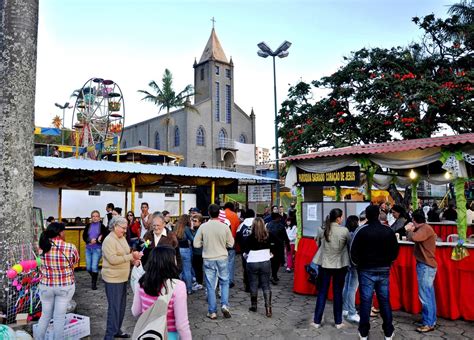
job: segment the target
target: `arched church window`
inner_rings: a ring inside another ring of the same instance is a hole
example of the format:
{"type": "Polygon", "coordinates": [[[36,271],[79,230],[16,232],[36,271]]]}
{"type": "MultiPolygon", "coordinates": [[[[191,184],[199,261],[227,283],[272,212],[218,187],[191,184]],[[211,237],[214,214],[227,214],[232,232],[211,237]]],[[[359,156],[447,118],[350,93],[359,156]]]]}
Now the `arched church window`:
{"type": "Polygon", "coordinates": [[[204,146],[205,144],[205,137],[204,130],[202,126],[201,126],[197,129],[196,136],[196,145],[200,146],[204,146]]]}
{"type": "Polygon", "coordinates": [[[218,137],[219,146],[221,147],[225,147],[226,146],[227,134],[225,130],[225,129],[222,128],[219,132],[218,137]]]}
{"type": "Polygon", "coordinates": [[[176,125],[174,132],[174,146],[177,147],[180,145],[180,132],[178,127],[176,125]]]}
{"type": "Polygon", "coordinates": [[[158,130],[155,134],[155,149],[161,150],[160,149],[160,136],[158,130]]]}
{"type": "Polygon", "coordinates": [[[243,134],[242,133],[239,137],[239,142],[242,143],[246,143],[247,141],[247,139],[245,135],[243,134]]]}

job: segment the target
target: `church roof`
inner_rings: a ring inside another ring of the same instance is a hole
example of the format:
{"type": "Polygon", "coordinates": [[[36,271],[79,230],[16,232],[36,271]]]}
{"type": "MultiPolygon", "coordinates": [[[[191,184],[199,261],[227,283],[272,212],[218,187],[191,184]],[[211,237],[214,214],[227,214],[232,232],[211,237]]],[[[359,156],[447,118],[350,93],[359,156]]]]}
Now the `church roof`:
{"type": "Polygon", "coordinates": [[[211,60],[215,60],[223,62],[228,63],[228,61],[222,47],[216,34],[214,28],[212,28],[211,34],[202,55],[200,59],[199,63],[202,63],[211,60]]]}

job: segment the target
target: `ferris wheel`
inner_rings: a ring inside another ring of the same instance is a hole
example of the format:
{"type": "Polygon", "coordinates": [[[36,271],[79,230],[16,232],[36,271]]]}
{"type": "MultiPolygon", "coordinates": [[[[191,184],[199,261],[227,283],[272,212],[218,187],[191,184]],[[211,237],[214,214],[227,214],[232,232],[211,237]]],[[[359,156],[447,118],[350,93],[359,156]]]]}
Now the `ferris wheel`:
{"type": "Polygon", "coordinates": [[[73,96],[77,97],[73,112],[72,123],[72,127],[78,132],[72,135],[74,144],[87,148],[85,155],[86,158],[97,159],[100,155],[103,149],[112,146],[115,137],[120,137],[115,142],[119,143],[123,132],[125,117],[125,104],[122,92],[118,84],[111,80],[105,80],[101,78],[91,78],[85,83],[81,89],[74,91],[73,96]]]}

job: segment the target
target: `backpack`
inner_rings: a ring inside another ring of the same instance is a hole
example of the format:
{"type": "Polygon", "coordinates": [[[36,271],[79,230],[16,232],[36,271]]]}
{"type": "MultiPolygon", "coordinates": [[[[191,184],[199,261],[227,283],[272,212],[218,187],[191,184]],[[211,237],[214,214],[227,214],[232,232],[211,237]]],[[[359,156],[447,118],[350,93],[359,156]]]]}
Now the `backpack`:
{"type": "Polygon", "coordinates": [[[160,295],[153,305],[144,312],[142,314],[139,318],[135,326],[132,339],[137,340],[153,339],[168,340],[167,318],[168,305],[173,293],[175,284],[172,280],[168,280],[165,284],[168,289],[168,293],[166,294],[165,286],[162,289],[160,295]]]}

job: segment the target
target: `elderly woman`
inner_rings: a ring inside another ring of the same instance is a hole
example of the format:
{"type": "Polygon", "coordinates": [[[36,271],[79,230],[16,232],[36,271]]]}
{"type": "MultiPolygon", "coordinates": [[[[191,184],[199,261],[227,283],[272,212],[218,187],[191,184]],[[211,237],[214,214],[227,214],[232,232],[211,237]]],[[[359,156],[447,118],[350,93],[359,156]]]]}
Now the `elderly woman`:
{"type": "Polygon", "coordinates": [[[65,242],[64,230],[65,230],[64,224],[60,223],[52,222],[42,234],[39,241],[39,246],[41,250],[41,266],[40,268],[41,278],[39,286],[39,293],[42,306],[42,313],[34,339],[44,339],[50,320],[54,318],[54,339],[64,339],[64,329],[63,325],[68,303],[73,297],[75,289],[74,266],[79,262],[79,256],[76,248],[73,244],[65,242]]]}
{"type": "Polygon", "coordinates": [[[180,252],[179,249],[179,245],[176,233],[167,230],[166,226],[166,222],[164,216],[160,214],[153,214],[152,219],[151,225],[151,229],[146,232],[143,239],[147,244],[143,248],[143,256],[142,261],[143,265],[145,265],[150,254],[153,249],[154,248],[159,245],[166,245],[170,246],[176,250],[176,256],[178,268],[181,270],[182,269],[180,252]]]}
{"type": "Polygon", "coordinates": [[[132,252],[126,239],[126,235],[128,223],[125,218],[118,216],[111,219],[112,231],[105,239],[102,245],[103,260],[102,269],[102,277],[105,284],[105,288],[108,304],[107,322],[106,333],[104,339],[107,340],[117,338],[130,338],[130,335],[123,332],[121,328],[124,316],[126,304],[127,288],[127,284],[130,272],[131,262],[137,264],[141,257],[141,253],[137,251],[132,252]]]}

